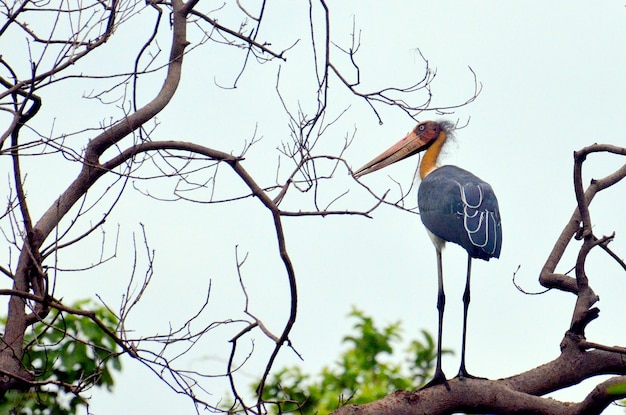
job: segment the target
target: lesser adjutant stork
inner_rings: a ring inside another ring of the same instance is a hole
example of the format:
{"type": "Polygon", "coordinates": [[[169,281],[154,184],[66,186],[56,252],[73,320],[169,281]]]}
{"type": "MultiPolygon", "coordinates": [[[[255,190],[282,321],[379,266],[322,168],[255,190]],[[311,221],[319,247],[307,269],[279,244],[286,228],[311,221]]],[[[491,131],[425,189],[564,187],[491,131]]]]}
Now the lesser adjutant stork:
{"type": "Polygon", "coordinates": [[[447,387],[447,381],[441,367],[442,333],[445,298],[443,285],[442,250],[446,242],[456,243],[464,248],[468,254],[466,282],[463,298],[464,307],[461,360],[458,378],[470,378],[465,366],[465,349],[467,326],[467,316],[470,298],[471,259],[476,258],[486,260],[499,257],[502,243],[502,229],[497,199],[490,185],[466,170],[450,165],[438,167],[437,161],[442,148],[453,128],[452,123],[446,122],[425,121],[420,123],[403,139],[377,157],[354,172],[354,177],[359,177],[426,150],[419,167],[421,181],[418,192],[418,206],[421,219],[436,249],[438,277],[438,331],[437,360],[434,378],[425,387],[444,383],[447,387]]]}

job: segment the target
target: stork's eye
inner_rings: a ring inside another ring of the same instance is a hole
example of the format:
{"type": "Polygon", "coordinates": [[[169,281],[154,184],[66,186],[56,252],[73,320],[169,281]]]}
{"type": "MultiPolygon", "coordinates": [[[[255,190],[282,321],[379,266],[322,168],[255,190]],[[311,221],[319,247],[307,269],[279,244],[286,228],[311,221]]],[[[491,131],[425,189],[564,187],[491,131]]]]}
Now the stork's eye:
{"type": "Polygon", "coordinates": [[[418,131],[424,131],[426,127],[424,124],[420,124],[419,126],[418,124],[418,128],[417,126],[418,131]]]}

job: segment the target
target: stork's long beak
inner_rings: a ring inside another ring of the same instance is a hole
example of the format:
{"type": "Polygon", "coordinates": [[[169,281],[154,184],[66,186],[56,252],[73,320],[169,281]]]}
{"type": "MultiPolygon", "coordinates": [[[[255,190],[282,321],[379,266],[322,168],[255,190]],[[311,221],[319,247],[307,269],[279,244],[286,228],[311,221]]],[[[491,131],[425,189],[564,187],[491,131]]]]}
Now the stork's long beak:
{"type": "Polygon", "coordinates": [[[423,139],[412,130],[408,135],[384,152],[354,172],[353,176],[357,178],[383,168],[396,162],[411,156],[421,151],[425,150],[432,141],[427,141],[423,139]]]}

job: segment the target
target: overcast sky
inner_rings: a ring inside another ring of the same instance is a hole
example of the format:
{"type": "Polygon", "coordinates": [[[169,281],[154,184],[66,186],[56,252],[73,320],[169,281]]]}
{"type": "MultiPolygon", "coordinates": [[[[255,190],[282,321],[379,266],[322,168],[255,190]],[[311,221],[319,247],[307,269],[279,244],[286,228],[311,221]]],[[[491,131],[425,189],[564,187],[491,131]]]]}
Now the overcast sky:
{"type": "MultiPolygon", "coordinates": [[[[559,355],[559,343],[568,326],[575,297],[557,291],[530,297],[519,292],[510,281],[518,266],[517,283],[530,292],[542,291],[537,279],[545,258],[576,205],[572,185],[572,152],[595,142],[626,144],[620,125],[626,113],[626,9],[623,2],[505,2],[393,1],[329,1],[333,41],[348,47],[353,19],[361,34],[360,60],[364,87],[403,86],[423,76],[424,68],[418,49],[437,73],[432,85],[434,107],[462,103],[473,95],[474,72],[483,89],[476,100],[446,118],[468,124],[446,148],[444,163],[463,166],[491,184],[498,196],[503,223],[504,242],[500,260],[474,262],[467,358],[469,372],[491,378],[507,377],[546,362],[559,355]]],[[[299,315],[291,339],[304,361],[285,349],[275,367],[298,364],[311,374],[334,362],[341,349],[341,340],[353,323],[345,317],[354,305],[382,325],[401,320],[406,340],[416,337],[422,328],[437,333],[435,252],[418,216],[383,206],[372,217],[284,218],[287,240],[299,281],[299,315]]],[[[133,232],[140,241],[140,222],[145,224],[151,248],[156,250],[156,271],[152,286],[129,324],[141,333],[166,333],[170,325],[180,324],[201,305],[210,280],[211,296],[207,319],[220,320],[241,312],[243,301],[235,271],[235,246],[248,259],[242,271],[254,311],[277,331],[287,315],[286,282],[275,247],[271,219],[256,199],[218,206],[156,202],[130,187],[106,229],[111,239],[120,224],[121,247],[129,247],[133,232]]],[[[278,64],[251,65],[235,90],[220,90],[215,84],[228,84],[241,61],[239,53],[209,44],[196,48],[186,58],[180,91],[160,119],[155,138],[196,141],[226,152],[239,152],[256,129],[263,140],[249,152],[243,165],[268,184],[273,181],[279,141],[288,139],[288,126],[273,89],[278,64]]],[[[355,141],[345,156],[356,169],[404,136],[415,124],[405,114],[381,107],[382,126],[368,106],[344,93],[335,79],[331,83],[332,112],[351,106],[338,124],[329,130],[329,151],[356,127],[355,141]]],[[[113,393],[94,391],[90,411],[95,414],[124,413],[145,414],[194,413],[192,402],[171,392],[143,366],[127,358],[113,393]]],[[[291,108],[310,105],[310,86],[302,81],[306,63],[308,5],[268,1],[261,35],[281,50],[292,30],[304,38],[282,65],[281,86],[291,108]]],[[[622,321],[626,311],[623,272],[599,251],[588,260],[590,283],[600,297],[601,315],[588,327],[588,339],[609,345],[626,344],[622,321]]],[[[116,305],[130,274],[131,252],[119,252],[119,259],[92,273],[89,280],[77,272],[58,282],[57,295],[70,299],[98,295],[116,305]]],[[[467,254],[460,248],[452,245],[443,253],[447,296],[444,347],[460,351],[463,282],[467,254]]],[[[623,183],[596,198],[591,210],[596,235],[618,234],[612,248],[622,256],[626,253],[624,209],[626,187],[623,183]]],[[[377,193],[398,189],[389,176],[407,186],[411,184],[417,157],[361,179],[377,193]]],[[[206,341],[186,363],[189,369],[219,368],[226,358],[228,332],[206,341]]],[[[347,187],[351,192],[339,208],[366,209],[375,202],[341,170],[335,183],[321,197],[327,201],[347,187]]],[[[46,182],[43,171],[30,177],[36,214],[47,208],[60,189],[46,182]]],[[[55,132],[81,127],[63,111],[63,105],[51,105],[40,115],[42,126],[54,124],[55,132]]],[[[603,176],[624,163],[622,158],[592,156],[585,165],[585,180],[603,176]]],[[[165,197],[172,193],[173,182],[136,182],[135,188],[165,197]]],[[[149,19],[147,13],[118,30],[120,45],[149,19]]],[[[588,393],[596,379],[556,397],[577,400],[588,393]]],[[[74,109],[88,87],[81,83],[63,96],[74,109]]],[[[444,371],[451,377],[458,371],[459,355],[444,359],[444,371]]],[[[217,191],[228,194],[233,178],[224,168],[217,191]]],[[[95,110],[79,118],[97,122],[106,117],[95,110]]],[[[60,172],[59,188],[76,173],[76,169],[60,172]]],[[[77,250],[63,260],[69,263],[87,257],[77,250]]],[[[576,252],[572,250],[559,271],[568,271],[576,252]]],[[[106,57],[96,55],[89,63],[107,67],[106,57]]],[[[442,117],[426,112],[419,120],[442,117]]],[[[227,9],[219,14],[220,21],[228,21],[227,9]]],[[[299,199],[285,201],[297,209],[299,199]]],[[[614,406],[606,413],[624,413],[614,406]]],[[[217,397],[228,388],[213,390],[217,397]]]]}

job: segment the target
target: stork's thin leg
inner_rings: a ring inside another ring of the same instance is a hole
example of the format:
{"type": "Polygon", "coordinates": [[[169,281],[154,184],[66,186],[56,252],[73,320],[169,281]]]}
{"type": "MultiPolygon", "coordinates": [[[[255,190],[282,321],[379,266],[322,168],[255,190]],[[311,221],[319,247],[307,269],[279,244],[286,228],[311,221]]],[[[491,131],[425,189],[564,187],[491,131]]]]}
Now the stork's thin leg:
{"type": "Polygon", "coordinates": [[[467,321],[468,311],[470,300],[470,287],[471,265],[472,258],[468,255],[467,271],[466,282],[465,290],[463,296],[464,311],[463,322],[462,340],[461,357],[461,363],[459,371],[457,377],[461,380],[465,378],[477,378],[469,374],[466,369],[465,362],[466,341],[467,325],[467,321]]]}
{"type": "Polygon", "coordinates": [[[442,369],[441,361],[442,349],[443,319],[445,304],[445,296],[443,284],[442,257],[441,251],[437,248],[438,285],[438,297],[437,301],[438,317],[438,329],[437,352],[437,358],[436,367],[433,379],[425,385],[422,389],[441,384],[444,384],[448,390],[451,390],[442,369]]]}

